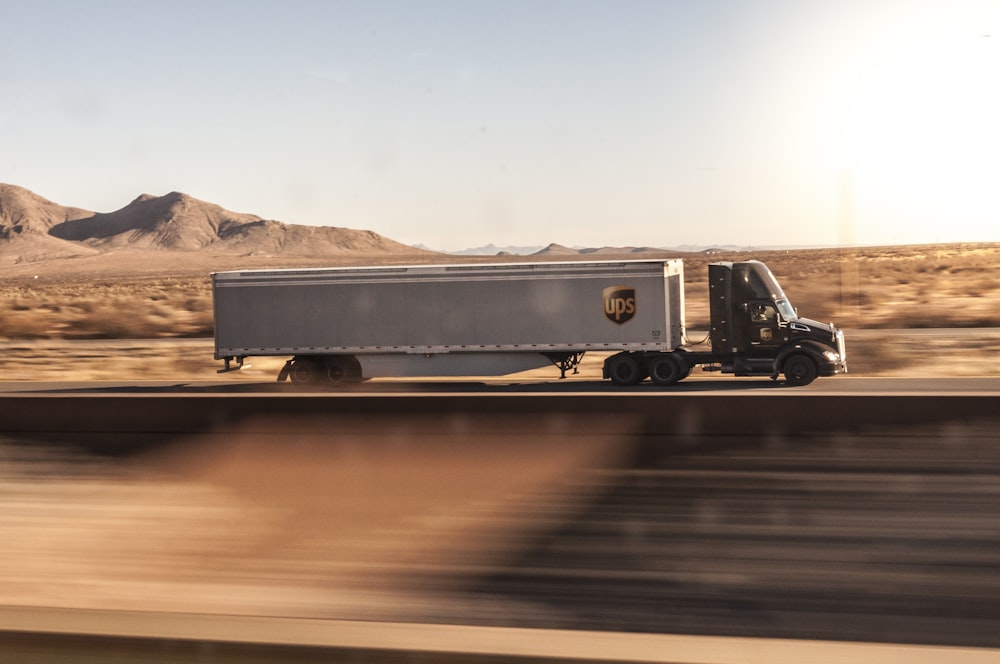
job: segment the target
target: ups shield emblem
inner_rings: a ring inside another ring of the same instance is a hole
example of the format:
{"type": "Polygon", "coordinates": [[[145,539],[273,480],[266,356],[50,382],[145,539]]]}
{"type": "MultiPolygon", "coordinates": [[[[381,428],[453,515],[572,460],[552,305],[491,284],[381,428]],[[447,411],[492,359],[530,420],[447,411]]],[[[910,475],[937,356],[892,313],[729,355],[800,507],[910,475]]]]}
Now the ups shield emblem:
{"type": "Polygon", "coordinates": [[[762,328],[760,331],[760,339],[763,341],[770,341],[773,337],[773,331],[769,328],[762,328]]]}
{"type": "Polygon", "coordinates": [[[636,297],[634,288],[623,286],[612,286],[603,289],[603,300],[604,312],[607,319],[616,324],[624,324],[634,317],[636,310],[636,297]]]}

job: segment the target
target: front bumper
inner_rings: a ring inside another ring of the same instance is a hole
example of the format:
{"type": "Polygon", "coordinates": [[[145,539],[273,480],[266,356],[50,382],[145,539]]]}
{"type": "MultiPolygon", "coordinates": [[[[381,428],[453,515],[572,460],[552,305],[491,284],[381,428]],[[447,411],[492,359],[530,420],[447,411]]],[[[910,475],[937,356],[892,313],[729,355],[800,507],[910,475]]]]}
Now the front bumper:
{"type": "Polygon", "coordinates": [[[825,377],[840,374],[845,374],[848,372],[846,356],[846,344],[843,331],[831,325],[833,332],[833,339],[836,345],[836,351],[831,349],[822,353],[823,361],[820,363],[819,370],[820,375],[825,377]]]}

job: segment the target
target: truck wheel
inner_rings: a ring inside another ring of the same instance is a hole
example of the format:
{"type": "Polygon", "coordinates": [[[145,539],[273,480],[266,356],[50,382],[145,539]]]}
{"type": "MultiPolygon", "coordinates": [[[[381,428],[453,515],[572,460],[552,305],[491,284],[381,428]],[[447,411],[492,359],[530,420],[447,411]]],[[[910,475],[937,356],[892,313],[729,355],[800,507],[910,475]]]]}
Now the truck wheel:
{"type": "Polygon", "coordinates": [[[331,384],[338,385],[346,383],[348,380],[348,373],[346,367],[340,364],[333,364],[327,367],[326,374],[328,380],[331,384]]]}
{"type": "Polygon", "coordinates": [[[672,385],[683,379],[689,372],[685,371],[678,359],[671,355],[663,354],[654,357],[649,363],[648,372],[651,379],[656,385],[665,386],[672,385]]]}
{"type": "Polygon", "coordinates": [[[318,381],[321,375],[319,363],[312,359],[308,358],[295,358],[292,363],[288,375],[293,383],[301,384],[312,383],[318,381]]]}
{"type": "Polygon", "coordinates": [[[360,364],[354,356],[340,357],[327,359],[325,375],[330,384],[337,385],[342,385],[347,383],[359,381],[361,378],[361,369],[360,364]]]}
{"type": "Polygon", "coordinates": [[[807,385],[814,381],[818,374],[818,370],[814,361],[806,355],[799,353],[790,356],[785,360],[783,368],[786,384],[792,386],[802,386],[807,385]]]}
{"type": "Polygon", "coordinates": [[[643,377],[643,371],[637,359],[629,353],[622,353],[609,359],[607,367],[607,372],[613,383],[622,386],[629,386],[637,384],[643,377]]]}

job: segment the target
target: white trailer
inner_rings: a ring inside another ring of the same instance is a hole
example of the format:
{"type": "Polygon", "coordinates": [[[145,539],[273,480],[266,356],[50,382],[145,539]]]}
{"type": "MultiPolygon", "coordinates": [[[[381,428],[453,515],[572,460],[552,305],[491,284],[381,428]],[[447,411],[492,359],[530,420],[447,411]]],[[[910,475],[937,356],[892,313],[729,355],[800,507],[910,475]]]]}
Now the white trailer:
{"type": "Polygon", "coordinates": [[[575,369],[585,351],[618,351],[642,356],[672,351],[682,344],[684,329],[683,267],[681,260],[632,260],[620,261],[362,267],[220,272],[212,275],[215,322],[215,357],[225,361],[224,371],[239,368],[249,356],[292,356],[278,378],[302,382],[321,381],[341,382],[379,376],[434,376],[503,375],[554,364],[564,373],[575,369]]]}

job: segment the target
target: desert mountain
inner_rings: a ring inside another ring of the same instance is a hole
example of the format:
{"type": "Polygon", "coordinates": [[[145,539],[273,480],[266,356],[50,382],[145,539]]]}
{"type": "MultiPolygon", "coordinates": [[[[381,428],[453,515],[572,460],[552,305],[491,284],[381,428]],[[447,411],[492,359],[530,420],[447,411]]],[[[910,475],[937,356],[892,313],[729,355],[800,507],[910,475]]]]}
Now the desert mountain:
{"type": "Polygon", "coordinates": [[[179,192],[158,196],[143,194],[121,209],[110,213],[97,213],[56,204],[20,187],[0,183],[0,262],[18,262],[104,254],[121,250],[139,251],[208,253],[212,255],[309,257],[340,256],[351,254],[415,254],[423,252],[372,232],[343,228],[291,225],[250,214],[235,213],[179,192]]]}
{"type": "Polygon", "coordinates": [[[640,255],[645,254],[661,254],[669,250],[652,247],[612,247],[590,248],[572,248],[553,243],[542,249],[530,255],[541,257],[546,256],[578,256],[582,257],[593,256],[618,256],[634,254],[640,255]]]}
{"type": "Polygon", "coordinates": [[[203,202],[181,193],[172,192],[160,197],[143,194],[118,211],[70,220],[50,228],[50,234],[59,238],[96,247],[124,247],[156,249],[191,250],[202,249],[223,239],[225,231],[231,227],[261,221],[257,216],[229,212],[216,205],[203,202]]]}
{"type": "Polygon", "coordinates": [[[555,243],[551,243],[543,249],[536,252],[531,255],[538,256],[568,256],[578,254],[579,250],[574,249],[555,243]]]}
{"type": "Polygon", "coordinates": [[[24,188],[11,185],[0,184],[0,254],[15,255],[20,260],[31,261],[49,258],[60,258],[84,256],[96,253],[93,249],[64,241],[50,234],[52,228],[64,223],[93,215],[95,213],[79,208],[62,206],[43,198],[24,188]]]}
{"type": "Polygon", "coordinates": [[[453,255],[466,256],[495,256],[518,255],[524,256],[534,254],[542,250],[542,246],[501,246],[491,243],[483,246],[448,252],[453,255]]]}
{"type": "Polygon", "coordinates": [[[11,185],[0,184],[0,240],[8,240],[23,234],[33,235],[46,234],[55,225],[93,215],[93,212],[78,208],[61,206],[45,199],[24,188],[11,185]]]}

